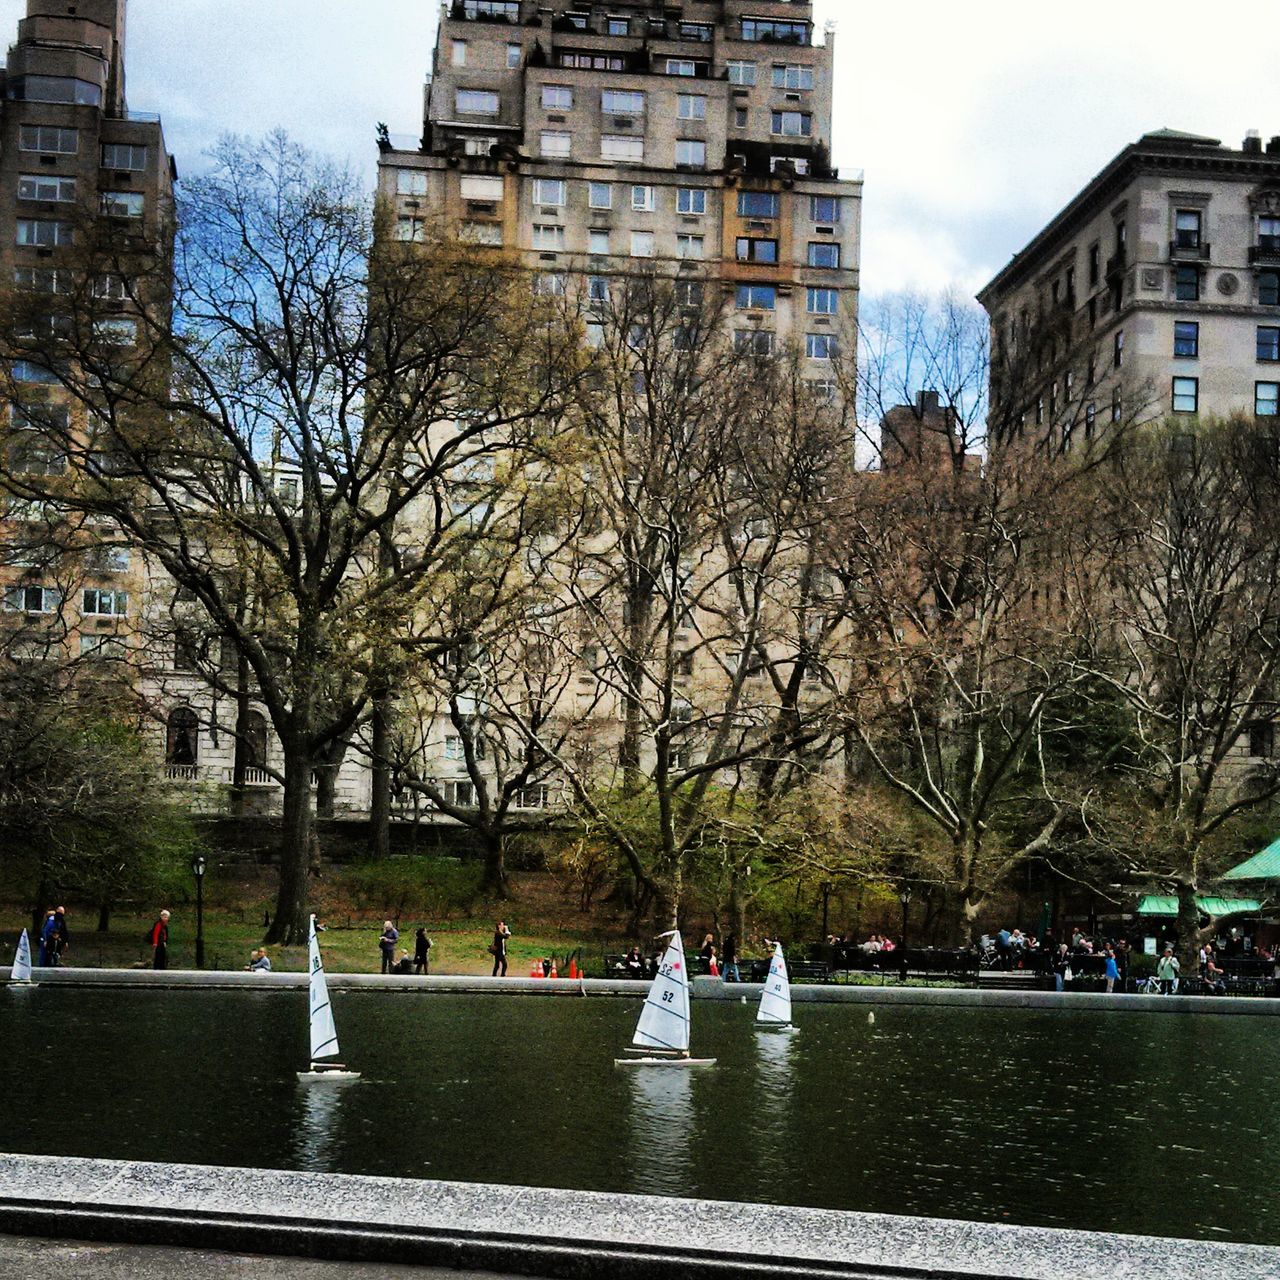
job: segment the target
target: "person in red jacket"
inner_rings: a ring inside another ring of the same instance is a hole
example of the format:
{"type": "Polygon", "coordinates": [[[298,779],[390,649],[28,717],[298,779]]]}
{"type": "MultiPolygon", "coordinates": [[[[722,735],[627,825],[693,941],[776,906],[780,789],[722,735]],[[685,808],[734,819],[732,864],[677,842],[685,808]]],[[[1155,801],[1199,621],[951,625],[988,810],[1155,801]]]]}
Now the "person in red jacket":
{"type": "Polygon", "coordinates": [[[150,939],[153,952],[153,961],[152,968],[156,970],[167,970],[168,923],[170,918],[170,911],[162,910],[151,931],[150,939]]]}

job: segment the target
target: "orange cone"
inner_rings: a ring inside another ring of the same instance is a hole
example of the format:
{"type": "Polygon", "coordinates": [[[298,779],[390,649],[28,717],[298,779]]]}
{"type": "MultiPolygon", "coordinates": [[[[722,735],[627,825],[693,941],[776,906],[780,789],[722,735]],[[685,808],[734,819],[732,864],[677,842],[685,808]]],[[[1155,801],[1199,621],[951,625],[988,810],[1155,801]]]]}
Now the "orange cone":
{"type": "Polygon", "coordinates": [[[557,965],[553,956],[551,963],[550,978],[554,979],[558,978],[557,965]]]}
{"type": "Polygon", "coordinates": [[[569,979],[575,979],[579,976],[576,961],[576,959],[571,957],[569,965],[568,974],[569,979]]]}
{"type": "Polygon", "coordinates": [[[541,978],[544,976],[542,966],[540,961],[535,960],[532,965],[530,973],[530,978],[541,978]]]}

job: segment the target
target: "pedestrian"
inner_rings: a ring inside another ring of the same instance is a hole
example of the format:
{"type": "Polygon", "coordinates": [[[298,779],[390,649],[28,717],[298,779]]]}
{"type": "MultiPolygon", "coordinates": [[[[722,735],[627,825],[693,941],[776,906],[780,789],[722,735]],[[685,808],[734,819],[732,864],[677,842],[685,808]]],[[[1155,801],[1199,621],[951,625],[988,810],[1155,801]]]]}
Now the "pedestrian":
{"type": "Polygon", "coordinates": [[[433,944],[432,940],[427,936],[423,927],[419,927],[416,931],[415,938],[415,949],[413,965],[414,973],[425,976],[429,974],[429,954],[433,944]]]}
{"type": "Polygon", "coordinates": [[[161,911],[157,920],[151,928],[148,939],[153,952],[152,969],[157,970],[167,970],[167,950],[169,931],[170,912],[166,909],[161,911]]]}
{"type": "Polygon", "coordinates": [[[1105,981],[1105,990],[1108,995],[1114,993],[1115,983],[1119,975],[1118,965],[1113,948],[1109,944],[1105,949],[1104,973],[1105,981]]]}
{"type": "Polygon", "coordinates": [[[70,937],[66,914],[66,907],[59,905],[56,910],[56,923],[55,956],[53,963],[59,965],[65,963],[65,955],[69,949],[70,937]]]}
{"type": "Polygon", "coordinates": [[[1173,952],[1172,946],[1166,946],[1163,955],[1157,964],[1157,977],[1162,994],[1169,995],[1176,993],[1180,971],[1180,964],[1173,952]]]}
{"type": "Polygon", "coordinates": [[[385,920],[379,942],[381,954],[381,973],[385,975],[392,971],[394,960],[395,947],[400,935],[391,920],[385,920]]]}
{"type": "Polygon", "coordinates": [[[731,932],[724,940],[722,963],[721,968],[723,979],[726,983],[731,981],[740,983],[741,979],[737,961],[738,957],[738,944],[736,934],[731,932]]]}
{"type": "Polygon", "coordinates": [[[56,965],[57,961],[57,951],[56,947],[57,933],[56,909],[48,908],[39,935],[39,966],[44,967],[56,965]]]}
{"type": "Polygon", "coordinates": [[[507,956],[507,946],[511,933],[504,920],[499,920],[497,924],[489,950],[494,959],[492,977],[507,976],[508,961],[507,956]]]}
{"type": "Polygon", "coordinates": [[[1054,977],[1055,989],[1058,993],[1064,991],[1068,973],[1070,972],[1070,961],[1067,943],[1060,943],[1053,957],[1052,964],[1054,977]]]}

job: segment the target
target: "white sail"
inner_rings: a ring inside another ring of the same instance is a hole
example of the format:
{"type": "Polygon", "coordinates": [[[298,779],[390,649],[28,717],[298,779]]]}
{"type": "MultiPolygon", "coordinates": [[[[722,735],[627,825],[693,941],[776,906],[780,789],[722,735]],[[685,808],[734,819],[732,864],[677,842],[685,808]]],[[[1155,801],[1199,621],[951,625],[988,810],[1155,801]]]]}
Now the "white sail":
{"type": "Polygon", "coordinates": [[[12,982],[30,982],[32,975],[31,952],[27,930],[23,929],[18,942],[10,977],[12,982]]]}
{"type": "Polygon", "coordinates": [[[690,1042],[690,1014],[688,972],[680,932],[671,934],[671,940],[661,961],[658,973],[651,985],[633,1040],[635,1047],[688,1054],[690,1042]]]}
{"type": "Polygon", "coordinates": [[[778,1025],[790,1025],[792,1015],[790,987],[782,945],[777,943],[772,957],[757,1015],[757,1022],[778,1025]]]}
{"type": "Polygon", "coordinates": [[[315,916],[311,914],[309,936],[310,998],[310,1057],[313,1062],[339,1054],[339,1048],[329,995],[318,943],[315,916]]]}

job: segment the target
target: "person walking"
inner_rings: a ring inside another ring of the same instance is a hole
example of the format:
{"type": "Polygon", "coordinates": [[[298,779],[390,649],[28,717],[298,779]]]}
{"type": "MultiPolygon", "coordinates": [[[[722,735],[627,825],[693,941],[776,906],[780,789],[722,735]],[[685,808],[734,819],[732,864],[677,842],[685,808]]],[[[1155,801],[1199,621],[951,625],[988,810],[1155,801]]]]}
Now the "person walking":
{"type": "Polygon", "coordinates": [[[57,952],[56,948],[57,932],[56,911],[52,908],[48,908],[39,935],[39,965],[46,968],[57,964],[57,952]]]}
{"type": "Polygon", "coordinates": [[[167,970],[167,948],[168,944],[170,912],[166,909],[161,911],[157,920],[150,931],[149,938],[153,953],[152,968],[156,970],[167,970]]]}
{"type": "Polygon", "coordinates": [[[379,942],[381,957],[381,973],[385,975],[392,971],[395,957],[395,949],[399,936],[398,931],[390,920],[385,920],[379,942]]]}
{"type": "Polygon", "coordinates": [[[1180,964],[1173,952],[1172,946],[1166,946],[1164,953],[1157,965],[1156,975],[1162,994],[1171,995],[1176,993],[1180,971],[1180,964]]]}
{"type": "Polygon", "coordinates": [[[59,965],[65,963],[65,956],[69,948],[70,936],[65,907],[60,905],[56,910],[56,917],[55,957],[53,963],[59,965]]]}
{"type": "Polygon", "coordinates": [[[500,920],[497,924],[492,942],[490,946],[490,952],[494,959],[492,977],[507,976],[508,959],[507,954],[507,944],[512,934],[504,921],[500,920]]]}
{"type": "Polygon", "coordinates": [[[730,981],[737,982],[741,981],[740,973],[738,967],[738,944],[736,934],[731,932],[725,939],[724,944],[721,970],[723,979],[726,983],[730,981]]]}
{"type": "Polygon", "coordinates": [[[1105,981],[1105,990],[1108,995],[1114,993],[1115,983],[1119,975],[1118,963],[1113,949],[1109,944],[1105,949],[1104,973],[1105,981]]]}
{"type": "Polygon", "coordinates": [[[423,927],[419,927],[416,931],[415,938],[415,950],[413,963],[414,973],[425,976],[429,975],[429,954],[433,944],[432,940],[427,936],[423,927]]]}

